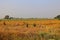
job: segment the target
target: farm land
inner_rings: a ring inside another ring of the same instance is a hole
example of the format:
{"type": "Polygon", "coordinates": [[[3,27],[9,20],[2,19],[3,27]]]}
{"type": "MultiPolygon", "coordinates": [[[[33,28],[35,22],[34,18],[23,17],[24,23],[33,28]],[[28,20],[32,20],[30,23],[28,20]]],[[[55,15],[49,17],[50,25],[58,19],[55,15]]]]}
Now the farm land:
{"type": "Polygon", "coordinates": [[[51,19],[39,20],[35,19],[37,20],[33,19],[35,20],[30,19],[28,20],[0,20],[0,40],[60,40],[60,20],[55,19],[51,19]]]}

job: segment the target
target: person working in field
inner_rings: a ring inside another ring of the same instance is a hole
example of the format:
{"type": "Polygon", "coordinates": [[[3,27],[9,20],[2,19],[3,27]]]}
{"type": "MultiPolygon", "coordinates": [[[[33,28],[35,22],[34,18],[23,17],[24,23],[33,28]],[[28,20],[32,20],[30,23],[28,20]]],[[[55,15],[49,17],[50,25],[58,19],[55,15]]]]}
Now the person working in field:
{"type": "Polygon", "coordinates": [[[5,21],[3,24],[6,25],[5,21]]]}
{"type": "Polygon", "coordinates": [[[36,24],[33,24],[34,27],[36,27],[36,24]]]}

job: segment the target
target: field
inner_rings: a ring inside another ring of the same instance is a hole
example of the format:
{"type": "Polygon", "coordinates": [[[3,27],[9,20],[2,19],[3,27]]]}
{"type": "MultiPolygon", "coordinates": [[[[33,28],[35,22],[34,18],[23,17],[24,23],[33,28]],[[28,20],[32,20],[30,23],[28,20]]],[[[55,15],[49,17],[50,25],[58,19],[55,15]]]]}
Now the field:
{"type": "Polygon", "coordinates": [[[60,40],[60,20],[52,19],[39,20],[35,20],[34,18],[34,20],[30,19],[28,20],[0,20],[0,40],[60,40]]]}

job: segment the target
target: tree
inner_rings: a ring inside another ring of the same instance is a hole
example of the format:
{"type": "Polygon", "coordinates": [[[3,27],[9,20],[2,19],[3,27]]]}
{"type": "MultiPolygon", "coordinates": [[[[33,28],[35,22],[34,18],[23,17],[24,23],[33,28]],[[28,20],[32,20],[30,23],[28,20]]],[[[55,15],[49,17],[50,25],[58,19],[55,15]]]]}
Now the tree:
{"type": "Polygon", "coordinates": [[[60,19],[60,15],[56,15],[58,16],[54,17],[54,19],[60,19]]]}
{"type": "Polygon", "coordinates": [[[12,17],[8,18],[11,19],[15,19],[12,17]]]}
{"type": "Polygon", "coordinates": [[[5,19],[9,19],[9,15],[7,15],[3,18],[5,19]]]}

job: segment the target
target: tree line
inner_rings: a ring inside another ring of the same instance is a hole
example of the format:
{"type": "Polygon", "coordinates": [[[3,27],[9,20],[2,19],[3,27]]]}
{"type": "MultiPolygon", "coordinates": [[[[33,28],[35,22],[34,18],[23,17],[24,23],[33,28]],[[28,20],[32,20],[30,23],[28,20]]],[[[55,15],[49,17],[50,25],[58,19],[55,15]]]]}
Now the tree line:
{"type": "MultiPolygon", "coordinates": [[[[10,15],[5,15],[4,19],[17,19],[13,17],[8,16],[10,15]]],[[[56,15],[58,16],[54,17],[54,19],[59,19],[60,21],[60,15],[56,15]]],[[[19,19],[19,18],[18,17],[18,19],[19,19]]]]}

